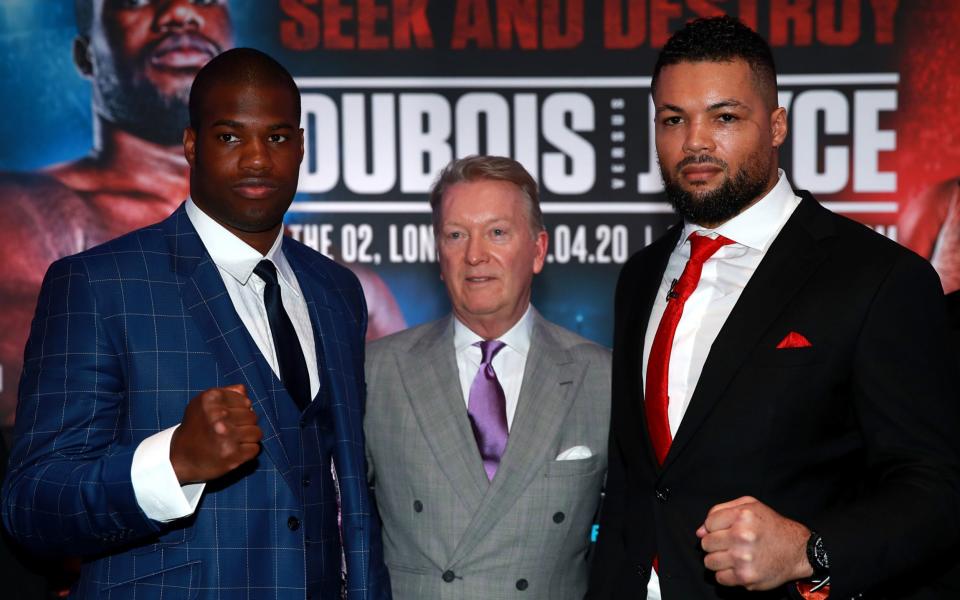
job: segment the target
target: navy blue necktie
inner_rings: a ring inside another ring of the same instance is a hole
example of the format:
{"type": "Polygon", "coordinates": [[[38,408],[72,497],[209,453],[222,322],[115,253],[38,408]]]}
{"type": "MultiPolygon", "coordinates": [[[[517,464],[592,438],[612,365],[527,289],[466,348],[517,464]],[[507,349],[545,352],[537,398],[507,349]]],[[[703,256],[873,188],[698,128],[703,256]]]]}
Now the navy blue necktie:
{"type": "Polygon", "coordinates": [[[293,325],[282,304],[280,288],[275,265],[270,260],[262,260],[253,271],[265,282],[264,300],[270,328],[281,375],[280,379],[300,410],[303,411],[311,403],[309,374],[300,343],[293,325]]]}

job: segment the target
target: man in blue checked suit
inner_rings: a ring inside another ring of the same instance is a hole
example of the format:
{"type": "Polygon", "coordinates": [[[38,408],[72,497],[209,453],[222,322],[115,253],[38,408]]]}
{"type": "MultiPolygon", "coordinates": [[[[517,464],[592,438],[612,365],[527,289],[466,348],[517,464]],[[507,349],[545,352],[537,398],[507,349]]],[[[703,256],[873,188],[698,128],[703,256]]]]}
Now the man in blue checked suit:
{"type": "Polygon", "coordinates": [[[383,563],[379,527],[366,487],[363,431],[365,303],[358,280],[344,268],[282,235],[282,218],[294,196],[303,147],[299,95],[291,75],[263,52],[238,48],[218,56],[199,72],[190,93],[190,125],[184,133],[184,151],[191,168],[191,198],[166,220],[52,264],[45,278],[25,355],[14,444],[3,492],[3,523],[19,542],[39,553],[84,556],[80,579],[71,594],[79,598],[237,598],[388,599],[390,586],[383,563]]]}

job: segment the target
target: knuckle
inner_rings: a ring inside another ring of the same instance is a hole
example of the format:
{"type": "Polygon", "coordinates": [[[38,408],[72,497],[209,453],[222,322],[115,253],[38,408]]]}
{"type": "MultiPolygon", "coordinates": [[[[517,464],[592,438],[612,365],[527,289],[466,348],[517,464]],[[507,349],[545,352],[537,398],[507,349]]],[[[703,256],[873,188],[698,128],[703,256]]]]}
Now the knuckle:
{"type": "Polygon", "coordinates": [[[237,451],[237,444],[231,439],[226,439],[220,443],[220,454],[222,458],[227,459],[232,457],[236,455],[237,451]]]}
{"type": "Polygon", "coordinates": [[[733,570],[737,582],[741,585],[748,585],[755,582],[755,571],[752,567],[744,566],[736,566],[733,570]]]}
{"type": "Polygon", "coordinates": [[[740,526],[733,529],[733,533],[736,540],[743,543],[750,544],[756,541],[757,537],[756,532],[752,528],[740,526]]]}

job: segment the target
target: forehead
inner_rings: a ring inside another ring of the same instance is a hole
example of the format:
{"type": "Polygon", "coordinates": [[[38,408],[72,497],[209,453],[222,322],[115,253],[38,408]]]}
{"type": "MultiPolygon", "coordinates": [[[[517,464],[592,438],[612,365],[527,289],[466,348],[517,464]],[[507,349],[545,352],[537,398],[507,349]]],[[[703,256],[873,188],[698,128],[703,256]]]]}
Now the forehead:
{"type": "Polygon", "coordinates": [[[668,104],[688,110],[707,107],[718,102],[734,101],[755,107],[763,102],[752,70],[749,64],[741,59],[733,61],[716,61],[683,62],[665,67],[660,72],[654,93],[654,101],[658,108],[668,104]]]}
{"type": "Polygon", "coordinates": [[[246,121],[276,123],[283,122],[295,126],[299,124],[297,97],[292,89],[285,85],[273,82],[251,83],[231,83],[211,82],[203,92],[199,102],[199,113],[201,125],[221,120],[246,121]]]}
{"type": "Polygon", "coordinates": [[[441,204],[441,216],[444,223],[455,222],[484,222],[496,220],[510,220],[526,217],[523,208],[524,196],[519,187],[512,183],[500,180],[479,180],[477,181],[456,183],[448,188],[444,193],[441,204]]]}

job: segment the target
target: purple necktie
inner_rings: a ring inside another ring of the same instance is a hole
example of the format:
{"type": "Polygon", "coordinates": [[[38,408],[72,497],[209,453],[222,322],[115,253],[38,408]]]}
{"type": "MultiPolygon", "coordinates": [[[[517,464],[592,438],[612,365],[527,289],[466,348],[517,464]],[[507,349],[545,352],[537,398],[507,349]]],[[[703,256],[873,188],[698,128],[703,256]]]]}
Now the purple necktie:
{"type": "Polygon", "coordinates": [[[506,345],[498,339],[474,343],[481,348],[482,358],[480,367],[471,386],[468,404],[468,414],[489,481],[493,479],[507,444],[508,432],[504,391],[492,366],[493,357],[506,345]]]}

